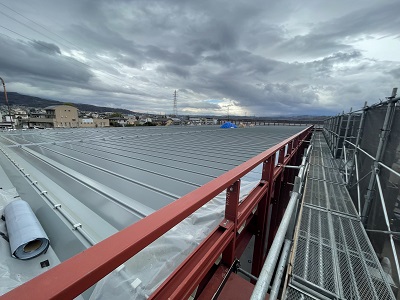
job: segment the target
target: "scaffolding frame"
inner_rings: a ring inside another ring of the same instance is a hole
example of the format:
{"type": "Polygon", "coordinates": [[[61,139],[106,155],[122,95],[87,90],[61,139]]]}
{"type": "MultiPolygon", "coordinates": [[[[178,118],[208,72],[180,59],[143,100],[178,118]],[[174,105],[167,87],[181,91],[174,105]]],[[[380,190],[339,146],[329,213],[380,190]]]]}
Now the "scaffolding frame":
{"type": "Polygon", "coordinates": [[[396,97],[397,88],[394,88],[390,97],[386,97],[386,101],[384,101],[367,107],[367,102],[361,110],[352,112],[351,108],[349,112],[328,119],[324,121],[323,133],[332,154],[336,158],[339,169],[349,190],[356,186],[356,197],[353,201],[363,224],[367,231],[373,231],[388,234],[392,252],[395,267],[398,280],[400,277],[400,271],[399,260],[393,237],[397,233],[392,230],[386,203],[389,199],[385,199],[382,187],[382,180],[380,176],[381,168],[385,169],[400,179],[400,173],[388,166],[382,161],[389,138],[396,139],[400,137],[391,135],[394,116],[399,107],[399,103],[400,97],[396,97]],[[360,145],[362,140],[368,138],[364,135],[365,121],[367,114],[378,108],[382,109],[386,108],[386,111],[382,126],[379,136],[379,140],[374,153],[370,153],[360,145]],[[381,206],[383,213],[387,230],[368,230],[368,219],[371,213],[371,206],[374,201],[380,201],[381,206]],[[360,167],[359,162],[361,156],[370,161],[371,167],[371,171],[360,178],[360,167]],[[360,182],[365,180],[369,177],[368,185],[365,191],[360,189],[360,182]],[[361,195],[364,191],[365,195],[364,202],[361,195]]]}
{"type": "Polygon", "coordinates": [[[312,148],[302,204],[294,241],[293,253],[290,261],[286,287],[282,299],[395,299],[388,281],[365,231],[346,187],[342,175],[339,171],[339,165],[334,157],[322,133],[316,132],[313,136],[312,148]]]}

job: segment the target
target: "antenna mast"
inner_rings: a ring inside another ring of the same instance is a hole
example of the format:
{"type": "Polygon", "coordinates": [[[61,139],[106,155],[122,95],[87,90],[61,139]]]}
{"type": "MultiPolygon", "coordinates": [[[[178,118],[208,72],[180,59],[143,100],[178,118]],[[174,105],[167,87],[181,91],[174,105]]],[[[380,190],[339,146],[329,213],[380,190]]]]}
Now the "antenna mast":
{"type": "Polygon", "coordinates": [[[175,89],[173,96],[174,96],[173,107],[173,114],[176,118],[178,116],[177,101],[177,92],[175,89]]]}
{"type": "Polygon", "coordinates": [[[12,119],[10,106],[8,100],[6,89],[5,83],[3,79],[3,78],[0,77],[0,81],[1,81],[3,86],[5,99],[6,105],[8,106],[8,110],[10,121],[10,125],[11,125],[13,129],[14,127],[13,121],[12,119]]]}

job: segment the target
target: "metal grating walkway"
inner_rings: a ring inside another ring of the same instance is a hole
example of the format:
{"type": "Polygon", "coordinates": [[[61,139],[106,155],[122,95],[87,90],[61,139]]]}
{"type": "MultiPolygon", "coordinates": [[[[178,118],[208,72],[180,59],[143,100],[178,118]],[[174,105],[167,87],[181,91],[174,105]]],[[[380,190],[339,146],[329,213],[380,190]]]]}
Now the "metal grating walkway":
{"type": "Polygon", "coordinates": [[[326,143],[322,133],[315,133],[310,161],[310,167],[305,188],[301,218],[295,249],[293,264],[292,275],[286,294],[286,299],[395,299],[391,286],[387,283],[386,276],[371,245],[347,190],[341,175],[326,143]]]}

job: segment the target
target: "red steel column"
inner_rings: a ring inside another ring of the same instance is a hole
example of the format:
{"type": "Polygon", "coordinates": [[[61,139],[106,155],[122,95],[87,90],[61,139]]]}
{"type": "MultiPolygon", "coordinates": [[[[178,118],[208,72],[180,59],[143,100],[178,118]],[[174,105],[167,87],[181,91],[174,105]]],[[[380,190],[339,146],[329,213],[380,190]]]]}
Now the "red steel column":
{"type": "Polygon", "coordinates": [[[257,219],[255,237],[255,241],[253,253],[252,268],[252,275],[258,276],[261,271],[263,265],[263,261],[265,245],[267,225],[267,216],[269,204],[271,199],[272,183],[274,171],[274,165],[276,154],[275,152],[268,160],[263,163],[262,180],[269,183],[268,191],[258,205],[257,214],[257,219]]]}
{"type": "MultiPolygon", "coordinates": [[[[281,186],[283,176],[282,171],[274,181],[273,184],[273,188],[271,196],[271,201],[269,209],[272,210],[271,215],[270,226],[269,226],[267,250],[270,248],[278,226],[279,226],[278,220],[279,220],[278,212],[281,186]]],[[[285,147],[282,147],[279,151],[278,164],[280,164],[279,168],[283,168],[282,164],[284,163],[284,153],[285,147]]]]}
{"type": "Polygon", "coordinates": [[[236,239],[237,232],[238,228],[237,227],[239,199],[240,191],[240,180],[238,180],[227,189],[226,196],[225,219],[221,225],[228,225],[229,221],[234,223],[233,231],[234,229],[234,237],[227,247],[223,253],[222,258],[223,262],[229,266],[233,263],[235,259],[236,239]]]}

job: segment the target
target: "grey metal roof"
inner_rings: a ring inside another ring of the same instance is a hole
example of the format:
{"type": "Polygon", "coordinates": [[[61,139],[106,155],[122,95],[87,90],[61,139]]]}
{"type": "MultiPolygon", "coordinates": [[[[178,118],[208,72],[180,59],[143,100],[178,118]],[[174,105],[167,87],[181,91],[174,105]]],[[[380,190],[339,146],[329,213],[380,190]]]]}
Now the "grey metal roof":
{"type": "MultiPolygon", "coordinates": [[[[240,129],[222,129],[213,126],[183,127],[162,127],[34,130],[5,133],[0,135],[0,145],[24,170],[22,175],[29,173],[29,178],[36,181],[41,190],[45,190],[54,203],[62,203],[62,208],[68,212],[77,223],[83,224],[88,235],[96,242],[131,224],[193,190],[288,137],[302,130],[302,126],[263,126],[240,129]]],[[[22,176],[17,172],[8,165],[7,170],[13,176],[22,176]]],[[[9,163],[3,163],[6,158],[0,157],[3,167],[9,163]]],[[[17,189],[21,178],[14,183],[17,189]]]]}

